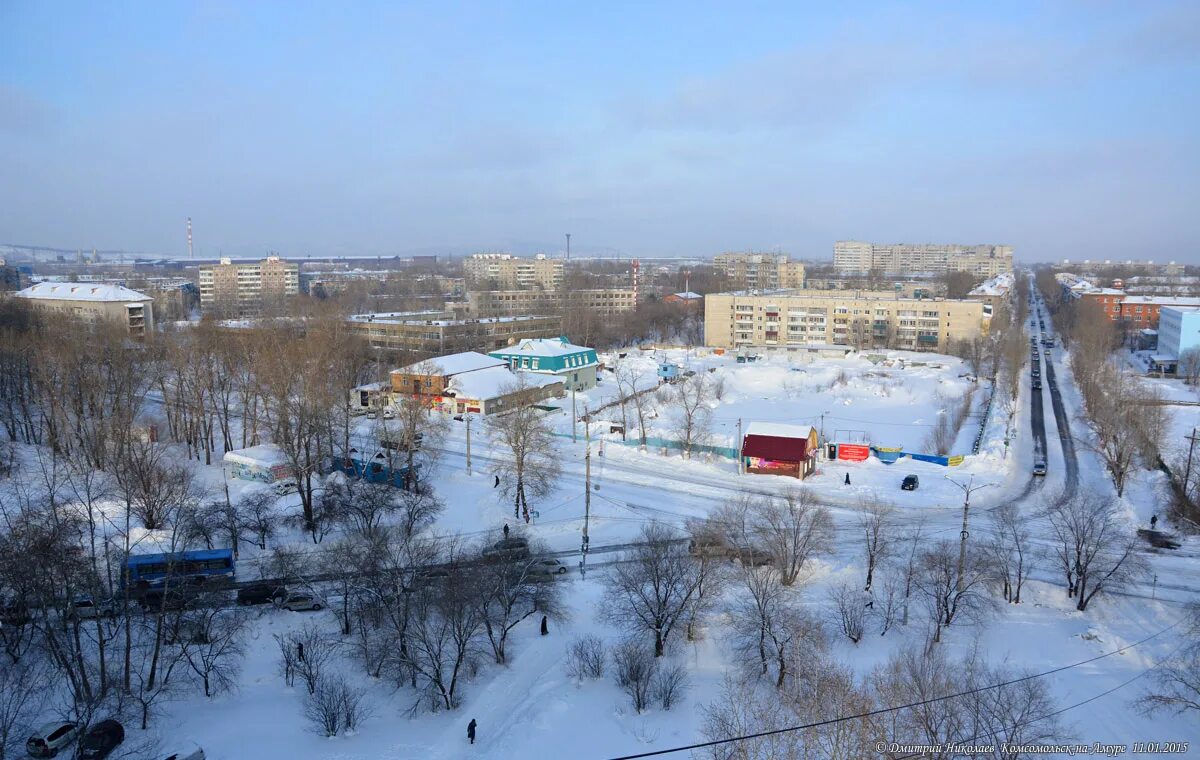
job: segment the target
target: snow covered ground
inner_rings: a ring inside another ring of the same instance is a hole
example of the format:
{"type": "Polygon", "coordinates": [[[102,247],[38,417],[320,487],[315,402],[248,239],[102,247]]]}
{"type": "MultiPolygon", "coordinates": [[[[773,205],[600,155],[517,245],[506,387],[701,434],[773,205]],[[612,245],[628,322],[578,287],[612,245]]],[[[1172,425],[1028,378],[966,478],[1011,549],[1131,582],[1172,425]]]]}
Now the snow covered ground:
{"type": "MultiPolygon", "coordinates": [[[[591,553],[586,581],[573,572],[564,579],[570,619],[539,637],[536,616],[517,626],[508,665],[485,664],[466,687],[464,705],[454,712],[409,714],[413,696],[371,679],[349,658],[338,671],[367,689],[372,714],[356,733],[330,739],[315,737],[303,717],[303,689],[284,687],[274,637],[314,618],[337,630],[329,612],[290,613],[264,607],[255,621],[237,691],[208,700],[198,696],[167,704],[154,729],[168,741],[190,738],[203,745],[211,760],[259,757],[308,759],[605,757],[684,745],[701,739],[702,706],[714,699],[724,674],[736,665],[727,646],[727,620],[716,614],[696,642],[679,642],[676,655],[686,661],[691,687],[683,703],[668,712],[654,708],[638,716],[609,679],[578,684],[563,672],[569,640],[591,632],[613,642],[621,637],[600,615],[609,546],[630,541],[651,520],[677,525],[703,516],[745,490],[779,494],[799,485],[789,478],[738,475],[735,461],[717,456],[681,457],[621,444],[606,424],[592,423],[591,553]],[[474,748],[466,743],[466,722],[477,719],[480,736],[474,748]]],[[[897,506],[902,525],[924,519],[930,539],[958,539],[963,491],[944,476],[994,485],[973,497],[973,537],[984,536],[987,509],[1024,496],[1021,507],[1044,542],[1045,520],[1038,510],[1066,487],[1064,458],[1049,397],[1044,406],[1050,474],[1031,480],[1032,438],[1028,417],[1030,386],[1026,380],[1012,418],[997,406],[988,422],[979,455],[969,454],[987,389],[981,383],[955,451],[969,455],[954,469],[918,462],[820,463],[818,474],[804,482],[832,510],[837,532],[836,552],[823,559],[802,599],[815,610],[827,608],[826,589],[846,578],[859,582],[864,566],[855,522],[861,500],[875,497],[897,506]],[[919,474],[922,486],[915,492],[900,491],[899,482],[909,472],[919,474]]],[[[712,353],[673,351],[629,355],[648,379],[663,359],[725,379],[725,392],[714,410],[713,443],[732,446],[738,418],[823,425],[829,438],[854,435],[881,445],[919,447],[933,419],[974,385],[957,358],[889,353],[890,366],[855,357],[792,365],[782,358],[744,365],[712,353]]],[[[1085,614],[1074,611],[1051,564],[1038,569],[1021,605],[1003,605],[981,626],[950,628],[942,645],[957,656],[977,646],[988,660],[1037,671],[1080,662],[1139,641],[1179,620],[1185,603],[1200,598],[1200,549],[1193,538],[1180,553],[1149,558],[1160,579],[1099,600],[1085,614]]],[[[1200,741],[1200,725],[1166,717],[1146,718],[1131,708],[1147,669],[1178,646],[1179,637],[1169,632],[1114,655],[1047,677],[1060,708],[1094,699],[1063,714],[1075,740],[1089,742],[1200,741]]],[[[435,530],[481,542],[498,539],[502,524],[516,522],[489,469],[504,456],[487,443],[484,424],[473,425],[472,474],[465,472],[466,425],[454,422],[432,475],[447,508],[435,530]]],[[[554,420],[564,469],[553,492],[533,506],[539,513],[528,530],[557,551],[579,548],[584,509],[584,434],[572,442],[568,397],[554,420]]],[[[861,675],[903,646],[924,640],[924,629],[916,624],[853,644],[835,637],[834,654],[861,675]]],[[[1131,524],[1143,524],[1156,508],[1160,474],[1140,473],[1124,499],[1131,524]]],[[[1053,358],[1075,437],[1087,435],[1061,348],[1053,358]]],[[[1081,484],[1112,490],[1096,456],[1078,446],[1081,484]]],[[[597,407],[614,397],[616,385],[607,371],[602,385],[576,398],[580,410],[597,407]]],[[[219,465],[197,468],[210,488],[226,484],[219,465]]],[[[252,576],[260,557],[248,546],[241,557],[242,578],[252,576]]],[[[670,433],[672,410],[663,406],[650,435],[670,433]]],[[[320,550],[295,531],[283,538],[307,550],[320,550]]],[[[232,492],[266,487],[230,479],[232,492]]],[[[281,510],[295,512],[298,496],[283,498],[281,510]]],[[[562,559],[573,568],[579,557],[562,559]]]]}

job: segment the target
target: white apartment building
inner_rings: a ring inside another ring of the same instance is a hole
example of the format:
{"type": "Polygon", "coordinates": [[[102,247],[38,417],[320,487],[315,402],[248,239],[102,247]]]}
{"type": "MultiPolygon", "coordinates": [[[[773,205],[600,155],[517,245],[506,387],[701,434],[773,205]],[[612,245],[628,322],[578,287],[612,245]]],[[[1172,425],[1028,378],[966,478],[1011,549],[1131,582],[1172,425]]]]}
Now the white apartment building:
{"type": "Polygon", "coordinates": [[[834,266],[837,271],[847,273],[864,273],[875,271],[893,274],[927,273],[938,274],[954,271],[967,272],[987,279],[1012,270],[1013,248],[1006,245],[910,244],[877,244],[860,241],[837,241],[834,245],[834,266]]]}
{"type": "Polygon", "coordinates": [[[803,288],[805,276],[805,266],[799,262],[791,262],[788,256],[783,254],[724,253],[714,257],[714,268],[730,280],[736,287],[751,289],[803,288]]]}
{"type": "Polygon", "coordinates": [[[500,290],[539,288],[546,290],[557,290],[563,284],[564,266],[561,260],[551,259],[542,254],[529,258],[516,257],[506,253],[482,253],[469,256],[463,260],[464,276],[473,285],[493,286],[500,290]]]}
{"type": "Polygon", "coordinates": [[[299,279],[298,266],[271,255],[260,262],[234,263],[228,258],[222,258],[218,264],[201,265],[199,269],[199,283],[201,310],[229,318],[261,317],[265,311],[281,306],[286,299],[299,294],[299,279]]]}

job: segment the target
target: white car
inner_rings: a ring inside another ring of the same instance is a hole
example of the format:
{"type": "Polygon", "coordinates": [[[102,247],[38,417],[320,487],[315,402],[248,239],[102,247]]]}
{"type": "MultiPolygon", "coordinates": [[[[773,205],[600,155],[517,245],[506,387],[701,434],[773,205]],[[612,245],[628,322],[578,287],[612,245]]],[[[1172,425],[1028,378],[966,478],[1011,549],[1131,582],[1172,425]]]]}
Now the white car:
{"type": "Polygon", "coordinates": [[[556,559],[552,558],[537,559],[529,565],[528,574],[532,577],[545,577],[564,574],[568,572],[568,567],[556,559]]]}
{"type": "Polygon", "coordinates": [[[280,496],[298,492],[298,486],[296,482],[291,480],[287,480],[274,483],[274,490],[280,496]]]}
{"type": "Polygon", "coordinates": [[[26,744],[26,751],[30,757],[55,757],[59,752],[73,744],[78,734],[78,728],[76,723],[57,721],[48,723],[42,726],[29,737],[26,744]]]}
{"type": "Polygon", "coordinates": [[[104,599],[96,602],[89,597],[81,597],[74,600],[69,606],[68,615],[73,618],[83,620],[99,617],[111,617],[115,615],[118,607],[116,600],[110,599],[104,599]]]}
{"type": "Polygon", "coordinates": [[[1036,476],[1046,476],[1046,464],[1044,460],[1036,460],[1033,466],[1033,474],[1036,476]]]}
{"type": "Polygon", "coordinates": [[[165,760],[206,760],[206,755],[203,749],[195,745],[193,749],[172,754],[166,757],[165,760]]]}
{"type": "Polygon", "coordinates": [[[318,597],[314,595],[306,593],[291,593],[281,602],[280,606],[284,609],[292,611],[318,611],[324,608],[324,602],[318,597]]]}

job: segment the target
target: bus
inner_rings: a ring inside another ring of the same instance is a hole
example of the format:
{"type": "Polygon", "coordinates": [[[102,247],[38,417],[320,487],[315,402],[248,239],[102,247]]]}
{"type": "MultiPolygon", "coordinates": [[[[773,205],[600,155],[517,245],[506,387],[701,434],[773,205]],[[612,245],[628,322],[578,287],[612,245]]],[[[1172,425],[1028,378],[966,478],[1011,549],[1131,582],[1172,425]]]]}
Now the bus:
{"type": "Polygon", "coordinates": [[[170,580],[176,582],[209,582],[221,579],[234,580],[236,565],[232,549],[218,549],[189,551],[167,554],[162,553],[130,555],[126,561],[122,582],[135,586],[163,586],[170,580]]]}

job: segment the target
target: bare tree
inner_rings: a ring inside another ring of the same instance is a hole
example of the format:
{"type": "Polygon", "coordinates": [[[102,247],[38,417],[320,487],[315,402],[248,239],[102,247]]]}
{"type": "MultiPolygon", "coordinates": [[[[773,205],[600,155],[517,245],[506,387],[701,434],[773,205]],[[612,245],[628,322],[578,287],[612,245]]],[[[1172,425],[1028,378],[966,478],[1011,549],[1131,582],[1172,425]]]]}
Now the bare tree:
{"type": "Polygon", "coordinates": [[[649,706],[652,684],[658,668],[658,660],[634,641],[625,641],[612,650],[614,677],[618,687],[630,698],[637,713],[641,713],[649,706]]]}
{"type": "Polygon", "coordinates": [[[427,484],[418,482],[415,486],[397,493],[398,509],[397,527],[405,538],[412,538],[433,524],[439,514],[445,510],[445,504],[432,490],[427,484]]]}
{"type": "Polygon", "coordinates": [[[651,696],[663,710],[670,710],[683,696],[686,692],[688,687],[688,679],[687,670],[681,662],[668,662],[659,666],[651,679],[650,688],[651,696]]]}
{"type": "Polygon", "coordinates": [[[49,663],[42,658],[30,657],[21,661],[0,663],[0,760],[24,756],[25,730],[36,718],[47,701],[49,695],[43,687],[53,676],[49,663]]]}
{"type": "Polygon", "coordinates": [[[844,582],[838,586],[831,589],[829,593],[829,599],[833,607],[836,622],[840,631],[855,644],[859,643],[865,634],[867,602],[867,596],[861,591],[853,587],[848,583],[844,582]]]}
{"type": "Polygon", "coordinates": [[[1054,534],[1053,553],[1065,576],[1069,597],[1076,599],[1076,609],[1085,612],[1089,604],[1100,592],[1120,590],[1145,572],[1145,563],[1136,551],[1136,535],[1128,529],[1121,517],[1118,504],[1094,492],[1085,491],[1050,509],[1049,518],[1054,534]]]}
{"type": "Polygon", "coordinates": [[[671,636],[677,626],[688,619],[688,614],[701,588],[702,575],[698,566],[687,553],[684,541],[668,528],[658,523],[651,523],[643,528],[637,546],[625,554],[623,562],[613,567],[606,581],[604,613],[606,617],[635,635],[639,633],[652,633],[654,642],[653,651],[655,657],[662,657],[671,636]]]}
{"type": "Polygon", "coordinates": [[[336,641],[315,623],[309,622],[298,629],[285,634],[274,634],[281,656],[281,668],[284,672],[285,678],[298,676],[305,685],[308,694],[313,694],[323,678],[336,650],[336,641]]]}
{"type": "MultiPolygon", "coordinates": [[[[489,415],[487,422],[493,441],[511,455],[511,461],[497,463],[496,468],[504,495],[513,499],[515,517],[529,521],[529,499],[540,499],[548,494],[560,470],[560,463],[550,424],[544,413],[531,404],[520,404],[508,413],[489,415]]],[[[532,390],[524,376],[517,383],[505,389],[506,394],[526,395],[532,390]]]]}
{"type": "Polygon", "coordinates": [[[939,541],[921,554],[919,565],[919,570],[915,583],[927,610],[932,628],[932,641],[936,643],[941,640],[942,629],[961,619],[973,620],[988,609],[988,599],[985,593],[986,582],[990,576],[983,558],[973,551],[968,551],[961,575],[958,570],[959,546],[953,541],[939,541]]]}
{"type": "Polygon", "coordinates": [[[206,697],[235,689],[241,661],[245,652],[245,639],[247,616],[244,611],[236,608],[228,610],[215,606],[202,606],[184,613],[183,622],[192,634],[180,639],[181,651],[186,664],[200,681],[206,697]]]}
{"type": "Polygon", "coordinates": [[[1004,601],[1019,605],[1024,584],[1034,569],[1034,553],[1030,544],[1030,533],[1025,520],[1015,502],[1006,502],[991,511],[993,535],[984,548],[989,564],[993,569],[997,582],[1001,587],[1004,601]]]}
{"type": "Polygon", "coordinates": [[[476,659],[479,655],[480,636],[483,620],[475,587],[477,580],[469,566],[456,566],[441,583],[419,589],[411,595],[413,608],[405,632],[405,664],[419,682],[431,709],[455,709],[461,702],[461,683],[474,671],[476,659]]]}
{"type": "Polygon", "coordinates": [[[1185,379],[1185,381],[1188,385],[1195,386],[1200,382],[1200,348],[1193,347],[1183,351],[1179,357],[1177,368],[1177,374],[1185,379]]]}
{"type": "Polygon", "coordinates": [[[546,551],[545,547],[536,547],[532,555],[521,552],[506,552],[493,556],[480,558],[477,582],[474,586],[482,622],[497,665],[507,662],[506,649],[509,633],[522,621],[538,613],[558,621],[564,613],[560,583],[553,577],[539,575],[539,556],[546,551]]]}
{"type": "Polygon", "coordinates": [[[254,537],[255,542],[261,550],[267,550],[267,542],[273,539],[275,535],[278,516],[276,509],[277,496],[269,490],[257,490],[246,493],[238,502],[237,511],[242,515],[244,527],[248,533],[254,537]]]}
{"type": "Polygon", "coordinates": [[[671,400],[678,412],[675,424],[675,433],[682,445],[684,458],[691,458],[693,447],[702,444],[707,438],[711,421],[712,382],[706,373],[699,373],[683,378],[672,387],[671,400]]]}
{"type": "Polygon", "coordinates": [[[604,642],[601,638],[593,635],[585,635],[572,641],[568,649],[566,671],[568,676],[580,681],[587,679],[598,679],[603,677],[606,658],[606,652],[604,642]]]}
{"type": "Polygon", "coordinates": [[[1147,715],[1164,711],[1179,715],[1200,715],[1200,606],[1194,605],[1190,611],[1190,627],[1184,632],[1185,642],[1179,651],[1157,666],[1152,673],[1153,683],[1135,704],[1147,715]]]}
{"type": "Polygon", "coordinates": [[[322,676],[314,690],[309,694],[304,706],[304,714],[317,734],[325,736],[333,736],[356,729],[360,722],[369,714],[364,702],[365,692],[359,688],[350,686],[342,676],[333,674],[322,676]]]}
{"type": "Polygon", "coordinates": [[[866,556],[866,578],[864,590],[869,592],[873,584],[875,571],[880,563],[889,555],[891,547],[893,510],[890,506],[874,498],[868,498],[859,505],[858,526],[866,556]]]}
{"type": "Polygon", "coordinates": [[[816,556],[832,551],[834,534],[833,523],[828,510],[817,503],[808,489],[794,489],[782,497],[755,501],[751,506],[752,533],[758,544],[768,551],[784,585],[789,587],[795,583],[810,560],[816,556]]]}

